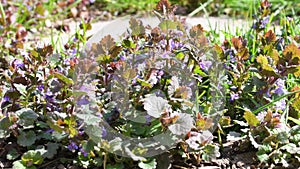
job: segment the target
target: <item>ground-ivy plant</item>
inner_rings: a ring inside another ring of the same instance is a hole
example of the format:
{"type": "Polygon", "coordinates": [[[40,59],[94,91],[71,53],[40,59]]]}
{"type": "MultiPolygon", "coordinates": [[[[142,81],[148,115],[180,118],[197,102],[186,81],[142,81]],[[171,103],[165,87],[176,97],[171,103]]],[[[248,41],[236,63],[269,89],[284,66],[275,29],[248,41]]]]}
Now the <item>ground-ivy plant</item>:
{"type": "Polygon", "coordinates": [[[299,141],[300,137],[300,94],[299,78],[300,66],[299,29],[296,18],[289,18],[281,14],[280,20],[276,20],[271,12],[272,4],[267,0],[261,1],[250,28],[243,33],[237,34],[228,34],[222,43],[211,43],[219,42],[215,32],[203,29],[201,24],[190,27],[185,23],[185,19],[174,14],[175,8],[166,0],[159,0],[154,13],[160,21],[157,27],[151,27],[136,18],[130,18],[128,31],[123,34],[120,39],[113,39],[111,35],[106,35],[96,43],[87,44],[86,32],[91,26],[87,20],[83,19],[75,35],[65,44],[58,46],[54,43],[46,45],[38,45],[30,43],[27,37],[34,25],[38,24],[37,29],[41,30],[40,20],[46,25],[48,12],[59,13],[53,6],[55,4],[63,6],[63,13],[78,4],[89,4],[94,2],[83,1],[63,3],[51,1],[44,3],[26,1],[26,5],[18,3],[0,2],[0,30],[1,34],[0,43],[0,167],[3,161],[9,161],[12,168],[43,168],[59,164],[78,166],[82,168],[122,168],[137,167],[146,169],[157,168],[163,164],[169,166],[168,161],[162,162],[161,157],[178,157],[184,161],[194,160],[193,164],[197,166],[222,156],[224,138],[247,142],[250,149],[256,151],[257,167],[299,167],[300,149],[299,141]],[[26,21],[33,16],[39,19],[26,21]],[[15,20],[13,11],[18,11],[15,20]],[[165,152],[164,156],[157,154],[165,152]]]}

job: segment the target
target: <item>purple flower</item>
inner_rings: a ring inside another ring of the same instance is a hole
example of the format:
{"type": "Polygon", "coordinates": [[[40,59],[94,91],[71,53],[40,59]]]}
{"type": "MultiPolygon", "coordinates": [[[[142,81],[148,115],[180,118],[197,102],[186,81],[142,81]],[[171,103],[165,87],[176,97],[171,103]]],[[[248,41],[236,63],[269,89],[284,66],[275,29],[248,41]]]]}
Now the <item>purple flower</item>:
{"type": "Polygon", "coordinates": [[[176,48],[176,44],[174,40],[172,39],[170,39],[169,42],[170,47],[170,51],[171,51],[176,48]]]}
{"type": "Polygon", "coordinates": [[[281,100],[276,102],[275,105],[275,109],[278,110],[283,110],[281,111],[285,110],[286,106],[286,102],[285,99],[281,99],[281,100]]]}
{"type": "Polygon", "coordinates": [[[239,95],[235,93],[231,93],[230,96],[230,101],[233,101],[239,99],[239,95]]]}
{"type": "Polygon", "coordinates": [[[75,56],[77,53],[77,49],[75,48],[73,48],[71,54],[73,56],[75,56]]]}
{"type": "Polygon", "coordinates": [[[126,58],[123,54],[122,56],[121,54],[120,59],[122,61],[126,60],[126,58]]]}
{"type": "Polygon", "coordinates": [[[261,111],[263,112],[258,113],[256,117],[257,117],[257,119],[261,122],[263,122],[265,117],[267,113],[266,111],[261,111]]]}
{"type": "Polygon", "coordinates": [[[287,92],[287,90],[285,88],[285,81],[281,79],[278,79],[275,83],[275,84],[277,87],[274,91],[275,94],[280,95],[288,93],[287,92]]]}
{"type": "Polygon", "coordinates": [[[85,158],[86,156],[87,158],[88,154],[87,152],[82,149],[84,148],[80,148],[80,152],[82,153],[85,158]]]}
{"type": "Polygon", "coordinates": [[[4,96],[3,100],[2,98],[2,103],[5,103],[10,101],[10,100],[9,96],[4,96]]]}
{"type": "Polygon", "coordinates": [[[78,133],[78,135],[82,136],[84,133],[84,131],[79,130],[78,133]]]}
{"type": "Polygon", "coordinates": [[[184,35],[182,31],[176,31],[177,36],[183,36],[184,35]]]}
{"type": "Polygon", "coordinates": [[[165,47],[167,43],[168,42],[164,39],[165,40],[161,40],[160,43],[163,48],[165,48],[165,47]]]}
{"type": "Polygon", "coordinates": [[[30,11],[32,10],[32,6],[30,5],[26,5],[27,10],[30,11]]]}
{"type": "Polygon", "coordinates": [[[168,52],[166,52],[162,54],[162,58],[169,58],[170,54],[170,52],[166,51],[168,52]]]}
{"type": "Polygon", "coordinates": [[[150,115],[146,115],[145,117],[146,121],[146,125],[150,125],[151,123],[152,117],[150,115]]]}
{"type": "Polygon", "coordinates": [[[77,101],[77,105],[81,106],[82,105],[86,105],[90,103],[90,101],[85,97],[81,98],[81,99],[77,101]]]}
{"type": "Polygon", "coordinates": [[[48,130],[44,132],[46,133],[50,133],[54,132],[54,129],[48,129],[48,130]]]}
{"type": "Polygon", "coordinates": [[[105,127],[102,127],[102,138],[106,137],[107,135],[107,131],[105,127]]]}
{"type": "Polygon", "coordinates": [[[38,86],[37,87],[37,88],[39,91],[43,91],[44,87],[44,85],[40,85],[38,86]]]}
{"type": "Polygon", "coordinates": [[[12,62],[15,69],[16,68],[24,68],[25,66],[23,62],[24,61],[19,60],[21,59],[16,59],[12,62]]]}
{"type": "Polygon", "coordinates": [[[48,88],[46,93],[45,94],[45,99],[48,101],[53,101],[54,96],[52,92],[51,92],[49,88],[48,88]]]}
{"type": "Polygon", "coordinates": [[[158,75],[159,76],[163,76],[164,75],[164,71],[163,70],[159,70],[158,75]]]}
{"type": "Polygon", "coordinates": [[[262,29],[264,29],[269,22],[269,16],[265,17],[261,20],[259,28],[262,29]]]}
{"type": "Polygon", "coordinates": [[[206,71],[211,67],[212,63],[211,61],[201,61],[199,67],[200,65],[200,68],[206,71]]]}
{"type": "Polygon", "coordinates": [[[70,151],[74,151],[78,149],[78,147],[75,142],[72,141],[67,147],[70,151]]]}

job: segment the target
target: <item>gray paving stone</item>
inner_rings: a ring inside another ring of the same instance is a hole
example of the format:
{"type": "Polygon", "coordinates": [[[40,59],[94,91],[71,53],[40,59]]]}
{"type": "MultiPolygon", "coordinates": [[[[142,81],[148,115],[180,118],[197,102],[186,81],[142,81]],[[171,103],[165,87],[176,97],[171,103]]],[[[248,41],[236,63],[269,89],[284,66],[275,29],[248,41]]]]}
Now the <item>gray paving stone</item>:
{"type": "MultiPolygon", "coordinates": [[[[223,36],[222,31],[228,31],[232,32],[238,29],[243,29],[249,27],[251,23],[250,21],[241,20],[237,20],[225,18],[209,17],[210,18],[196,17],[189,18],[187,17],[186,21],[189,26],[198,25],[196,24],[201,24],[205,30],[213,29],[217,32],[221,32],[221,39],[224,39],[224,34],[223,36]]],[[[110,21],[101,21],[96,23],[92,23],[92,30],[87,31],[87,36],[93,36],[89,39],[88,43],[99,42],[103,36],[110,34],[116,39],[129,28],[129,21],[130,17],[123,17],[110,21]]],[[[71,23],[70,26],[71,31],[67,34],[65,33],[58,36],[54,36],[55,42],[58,38],[62,44],[66,43],[71,36],[76,31],[76,27],[78,28],[79,23],[71,23]]],[[[149,17],[147,18],[141,18],[144,25],[149,25],[153,28],[159,24],[159,19],[155,17],[149,17]]],[[[52,38],[43,38],[42,41],[43,44],[50,44],[52,38]]]]}

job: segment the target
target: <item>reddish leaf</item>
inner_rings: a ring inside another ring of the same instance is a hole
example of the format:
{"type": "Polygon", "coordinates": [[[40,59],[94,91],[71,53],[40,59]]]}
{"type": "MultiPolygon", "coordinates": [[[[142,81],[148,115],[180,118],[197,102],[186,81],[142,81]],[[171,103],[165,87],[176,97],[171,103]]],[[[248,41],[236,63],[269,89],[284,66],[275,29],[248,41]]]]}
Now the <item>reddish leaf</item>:
{"type": "Polygon", "coordinates": [[[271,3],[267,0],[263,0],[265,1],[261,2],[261,6],[264,8],[267,8],[271,6],[271,3]]]}
{"type": "Polygon", "coordinates": [[[111,35],[106,35],[108,36],[103,37],[100,42],[101,45],[103,50],[106,52],[108,52],[111,48],[111,47],[115,46],[115,42],[113,38],[112,39],[111,35]]]}
{"type": "Polygon", "coordinates": [[[270,30],[265,34],[264,38],[265,37],[267,44],[271,44],[269,43],[274,42],[276,41],[276,37],[275,32],[274,34],[272,30],[270,30]]]}
{"type": "Polygon", "coordinates": [[[300,49],[298,49],[298,47],[293,43],[289,45],[284,49],[283,54],[285,58],[288,62],[289,63],[291,64],[289,65],[299,65],[300,63],[300,49]]]}
{"type": "Polygon", "coordinates": [[[231,40],[234,47],[238,52],[239,50],[240,49],[243,47],[242,39],[240,37],[238,38],[233,37],[231,40]]]}
{"type": "Polygon", "coordinates": [[[135,36],[141,36],[145,35],[145,26],[144,28],[143,24],[141,20],[134,19],[136,18],[131,18],[129,22],[130,26],[130,28],[132,31],[132,35],[135,36]]]}
{"type": "Polygon", "coordinates": [[[160,0],[157,5],[156,8],[157,10],[162,11],[165,9],[166,9],[166,10],[171,8],[171,5],[168,0],[160,0]]]}
{"type": "Polygon", "coordinates": [[[193,38],[199,38],[197,37],[202,36],[205,31],[204,30],[201,24],[200,24],[193,26],[190,30],[190,36],[193,38]]]}

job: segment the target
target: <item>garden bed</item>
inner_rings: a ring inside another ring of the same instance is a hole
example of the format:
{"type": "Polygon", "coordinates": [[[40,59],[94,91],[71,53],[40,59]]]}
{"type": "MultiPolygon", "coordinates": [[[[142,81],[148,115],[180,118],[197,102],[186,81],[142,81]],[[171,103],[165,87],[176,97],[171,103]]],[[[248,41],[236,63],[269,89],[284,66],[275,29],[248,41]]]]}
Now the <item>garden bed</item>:
{"type": "Polygon", "coordinates": [[[37,2],[33,1],[17,2],[1,2],[0,53],[0,98],[1,102],[0,115],[0,168],[103,168],[107,169],[138,168],[148,169],[159,168],[300,168],[300,109],[299,105],[300,101],[300,37],[299,18],[295,15],[276,12],[268,0],[257,3],[252,20],[236,29],[233,24],[218,29],[197,19],[180,17],[174,14],[175,8],[166,0],[160,0],[155,7],[156,20],[136,17],[117,20],[100,28],[99,24],[91,23],[92,18],[99,14],[108,14],[93,9],[100,7],[89,1],[59,1],[37,2]]]}

